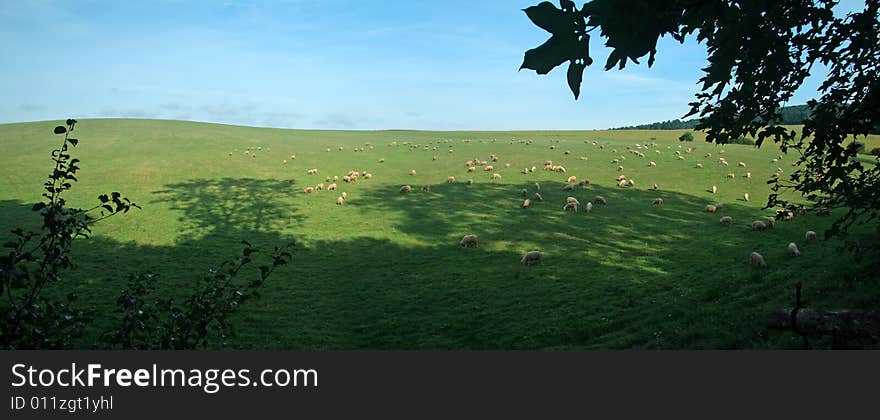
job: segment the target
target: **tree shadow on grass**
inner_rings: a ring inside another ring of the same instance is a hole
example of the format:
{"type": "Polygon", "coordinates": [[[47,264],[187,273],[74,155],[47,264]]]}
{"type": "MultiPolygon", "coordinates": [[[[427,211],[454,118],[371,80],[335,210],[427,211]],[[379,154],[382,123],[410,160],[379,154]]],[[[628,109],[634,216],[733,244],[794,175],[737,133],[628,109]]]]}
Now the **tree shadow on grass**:
{"type": "Polygon", "coordinates": [[[167,203],[170,209],[181,213],[180,220],[188,227],[185,233],[206,232],[269,232],[276,231],[291,223],[302,223],[305,218],[296,208],[291,198],[293,180],[284,181],[272,179],[228,178],[218,179],[197,179],[166,185],[164,190],[154,192],[156,198],[152,203],[167,203]]]}

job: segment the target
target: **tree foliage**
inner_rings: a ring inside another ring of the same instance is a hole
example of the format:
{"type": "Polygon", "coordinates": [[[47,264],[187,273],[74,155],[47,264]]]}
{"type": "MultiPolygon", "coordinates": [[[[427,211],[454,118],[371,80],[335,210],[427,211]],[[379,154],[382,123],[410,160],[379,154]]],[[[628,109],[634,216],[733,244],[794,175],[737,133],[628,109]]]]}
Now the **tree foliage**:
{"type": "Polygon", "coordinates": [[[658,38],[667,35],[682,43],[691,36],[706,47],[708,63],[699,81],[701,85],[686,117],[696,115],[701,119],[695,128],[705,130],[708,142],[725,143],[743,136],[754,137],[759,148],[768,137],[776,142],[784,153],[793,150],[800,154],[799,167],[788,180],[776,179],[769,181],[773,190],[766,207],[792,207],[778,195],[783,189],[793,189],[815,203],[814,207],[845,208],[846,212],[825,235],[844,234],[852,225],[877,219],[880,206],[880,166],[864,166],[856,157],[857,151],[851,145],[858,136],[864,136],[880,127],[880,56],[880,0],[865,0],[863,10],[837,17],[832,10],[837,2],[832,0],[591,0],[577,9],[571,1],[561,0],[561,9],[546,1],[524,10],[536,25],[554,34],[544,45],[526,52],[522,67],[545,74],[569,58],[568,81],[575,98],[579,95],[582,70],[589,64],[589,33],[598,28],[610,52],[604,69],[623,69],[629,61],[637,64],[646,55],[649,68],[654,63],[658,38]],[[817,63],[827,66],[830,71],[820,88],[820,98],[808,102],[809,112],[800,134],[779,125],[781,105],[790,99],[817,63]],[[582,61],[585,66],[574,66],[574,57],[582,61]]]}

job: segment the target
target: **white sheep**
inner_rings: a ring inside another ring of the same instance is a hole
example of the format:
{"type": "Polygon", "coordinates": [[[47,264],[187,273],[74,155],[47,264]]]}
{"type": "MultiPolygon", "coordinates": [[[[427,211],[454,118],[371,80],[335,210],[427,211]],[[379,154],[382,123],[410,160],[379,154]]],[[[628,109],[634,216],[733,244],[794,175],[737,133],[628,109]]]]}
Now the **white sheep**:
{"type": "Polygon", "coordinates": [[[534,198],[535,201],[543,202],[543,198],[539,193],[535,193],[534,198]]]}
{"type": "Polygon", "coordinates": [[[805,235],[805,240],[808,242],[813,242],[817,240],[817,236],[815,231],[807,231],[805,235]]]}
{"type": "Polygon", "coordinates": [[[585,206],[585,208],[587,212],[591,212],[593,206],[592,202],[588,202],[585,206]]]}
{"type": "Polygon", "coordinates": [[[399,192],[402,193],[407,193],[412,191],[412,187],[409,185],[404,185],[400,188],[399,192]]]}
{"type": "Polygon", "coordinates": [[[574,202],[569,202],[565,204],[563,208],[564,211],[573,210],[576,212],[578,211],[578,203],[574,202]]]}
{"type": "Polygon", "coordinates": [[[752,222],[751,226],[752,230],[759,231],[763,231],[767,229],[767,224],[764,222],[760,220],[756,220],[752,222]]]}
{"type": "Polygon", "coordinates": [[[345,200],[345,198],[341,196],[340,195],[337,199],[336,204],[339,205],[343,205],[345,200]]]}
{"type": "Polygon", "coordinates": [[[787,247],[787,251],[790,255],[795,256],[800,256],[801,254],[797,246],[794,242],[790,242],[787,247]]]}
{"type": "Polygon", "coordinates": [[[530,251],[525,254],[521,260],[521,264],[528,265],[539,262],[543,260],[543,254],[539,251],[530,251]]]}
{"type": "Polygon", "coordinates": [[[759,268],[763,268],[767,267],[767,264],[764,259],[760,254],[756,252],[752,252],[750,256],[751,261],[752,265],[753,265],[759,268]]]}
{"type": "Polygon", "coordinates": [[[596,196],[594,200],[597,204],[605,205],[607,204],[606,199],[602,196],[596,196]]]}
{"type": "Polygon", "coordinates": [[[714,194],[716,194],[718,189],[717,190],[717,186],[713,185],[711,189],[711,193],[714,194]]]}
{"type": "Polygon", "coordinates": [[[522,204],[523,209],[524,208],[528,208],[529,207],[531,203],[530,199],[525,199],[522,204]]]}
{"type": "Polygon", "coordinates": [[[663,198],[657,198],[653,201],[652,205],[656,205],[661,206],[665,203],[664,202],[663,198]]]}
{"type": "Polygon", "coordinates": [[[748,193],[744,193],[743,195],[744,201],[748,202],[750,199],[750,194],[748,193]]]}
{"type": "Polygon", "coordinates": [[[478,245],[478,239],[476,235],[470,234],[469,235],[465,235],[461,240],[460,242],[460,246],[464,247],[468,247],[472,246],[477,247],[478,245]]]}
{"type": "Polygon", "coordinates": [[[722,216],[720,220],[720,224],[729,226],[730,225],[733,223],[733,220],[731,216],[722,216]]]}

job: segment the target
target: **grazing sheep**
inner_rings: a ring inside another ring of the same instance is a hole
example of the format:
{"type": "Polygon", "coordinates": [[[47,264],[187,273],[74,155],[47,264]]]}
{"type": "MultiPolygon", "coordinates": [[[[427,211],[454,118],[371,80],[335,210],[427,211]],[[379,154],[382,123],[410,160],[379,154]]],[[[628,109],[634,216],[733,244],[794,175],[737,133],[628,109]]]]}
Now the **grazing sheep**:
{"type": "Polygon", "coordinates": [[[574,185],[572,184],[567,184],[562,187],[563,192],[564,191],[573,191],[574,187],[574,185]]]}
{"type": "Polygon", "coordinates": [[[447,179],[447,183],[454,183],[455,181],[455,177],[453,176],[448,176],[447,179]]]}
{"type": "Polygon", "coordinates": [[[528,208],[530,205],[531,201],[529,199],[525,199],[522,204],[523,209],[524,208],[528,208]]]}
{"type": "Polygon", "coordinates": [[[502,178],[501,174],[495,173],[492,174],[492,179],[495,180],[500,179],[502,178]]]}
{"type": "Polygon", "coordinates": [[[318,170],[315,168],[311,169],[308,169],[307,172],[308,175],[312,175],[317,174],[318,170]]]}
{"type": "Polygon", "coordinates": [[[621,175],[617,177],[617,181],[620,181],[625,180],[628,178],[624,175],[621,175]]]}
{"type": "Polygon", "coordinates": [[[469,179],[467,182],[467,185],[472,185],[474,184],[474,180],[473,179],[469,179]]]}
{"type": "Polygon", "coordinates": [[[628,184],[626,180],[621,180],[620,182],[619,180],[618,186],[621,188],[625,188],[628,184]]]}
{"type": "Polygon", "coordinates": [[[521,194],[524,196],[528,195],[528,190],[524,188],[522,189],[521,190],[521,194]]]}
{"type": "Polygon", "coordinates": [[[758,220],[752,222],[751,226],[752,230],[757,231],[763,231],[767,229],[767,225],[765,222],[758,220]]]}
{"type": "Polygon", "coordinates": [[[738,166],[744,168],[746,168],[747,167],[745,163],[743,162],[738,162],[738,166]]]}
{"type": "Polygon", "coordinates": [[[365,179],[370,179],[374,176],[370,173],[368,172],[363,175],[365,179]]]}
{"type": "Polygon", "coordinates": [[[412,176],[416,175],[416,171],[417,170],[413,169],[408,173],[412,176]]]}
{"type": "Polygon", "coordinates": [[[421,191],[425,192],[429,192],[430,190],[430,186],[426,184],[421,187],[421,191]]]}
{"type": "Polygon", "coordinates": [[[658,184],[654,183],[653,185],[653,189],[656,190],[660,189],[659,188],[658,184]]]}
{"type": "Polygon", "coordinates": [[[384,160],[386,159],[382,158],[378,160],[378,163],[383,163],[386,161],[384,160]]]}
{"type": "Polygon", "coordinates": [[[696,168],[701,169],[703,168],[703,164],[699,163],[697,163],[696,166],[696,168]]]}
{"type": "Polygon", "coordinates": [[[558,166],[554,168],[554,171],[562,173],[565,173],[566,171],[566,169],[562,166],[558,166]]]}
{"type": "Polygon", "coordinates": [[[467,170],[469,172],[475,172],[475,167],[471,166],[473,167],[468,167],[467,170]]]}
{"type": "Polygon", "coordinates": [[[347,194],[346,192],[342,192],[341,195],[344,198],[342,199],[347,199],[347,194]]]}
{"type": "Polygon", "coordinates": [[[470,234],[463,236],[463,237],[460,242],[460,246],[465,247],[471,247],[469,246],[477,247],[478,245],[478,239],[476,235],[470,234]]]}
{"type": "Polygon", "coordinates": [[[752,252],[750,256],[751,261],[752,265],[753,265],[759,268],[766,268],[767,264],[762,256],[756,252],[752,252]]]}
{"type": "Polygon", "coordinates": [[[789,243],[787,247],[787,251],[790,255],[795,256],[800,256],[801,254],[796,244],[792,242],[790,243],[789,243]]]}
{"type": "Polygon", "coordinates": [[[574,197],[569,196],[569,197],[566,198],[566,203],[575,203],[580,204],[578,200],[574,197]]]}
{"type": "Polygon", "coordinates": [[[539,251],[530,251],[525,254],[521,260],[521,264],[528,265],[539,262],[543,260],[543,254],[539,251]]]}
{"type": "Polygon", "coordinates": [[[661,206],[665,203],[664,202],[663,198],[657,198],[653,201],[652,205],[656,205],[661,206]]]}
{"type": "Polygon", "coordinates": [[[536,166],[532,166],[530,169],[530,172],[535,172],[536,170],[536,166]]]}
{"type": "Polygon", "coordinates": [[[748,193],[744,193],[743,196],[744,201],[748,202],[750,199],[750,194],[748,193]]]}
{"type": "Polygon", "coordinates": [[[712,194],[716,194],[717,192],[717,186],[715,186],[713,185],[710,191],[711,191],[712,194]]]}
{"type": "Polygon", "coordinates": [[[587,212],[591,212],[593,206],[592,202],[588,202],[585,206],[585,208],[587,212]]]}
{"type": "Polygon", "coordinates": [[[338,176],[334,176],[333,179],[334,182],[338,182],[339,181],[339,177],[338,176]]]}
{"type": "Polygon", "coordinates": [[[573,183],[577,180],[576,176],[571,176],[567,178],[567,182],[569,183],[573,183]]]}
{"type": "Polygon", "coordinates": [[[731,216],[722,216],[720,220],[720,224],[729,226],[730,225],[732,224],[733,220],[731,216]]]}
{"type": "Polygon", "coordinates": [[[728,173],[727,176],[728,179],[735,179],[735,176],[737,176],[733,173],[728,173]]]}
{"type": "Polygon", "coordinates": [[[344,176],[343,177],[343,181],[347,183],[351,182],[351,177],[347,175],[346,175],[344,176]]]}
{"type": "Polygon", "coordinates": [[[327,189],[328,191],[332,191],[337,189],[337,185],[336,183],[332,183],[328,185],[327,189]]]}
{"type": "Polygon", "coordinates": [[[523,168],[523,171],[522,169],[521,173],[526,174],[530,173],[529,172],[529,169],[527,168],[523,168]]]}
{"type": "Polygon", "coordinates": [[[767,220],[767,226],[770,228],[775,228],[776,218],[774,217],[768,217],[767,220]]]}
{"type": "Polygon", "coordinates": [[[324,183],[320,183],[316,185],[315,189],[318,190],[323,190],[325,185],[324,183]]]}
{"type": "Polygon", "coordinates": [[[329,183],[331,181],[331,177],[329,176],[328,176],[324,179],[326,180],[324,181],[329,183]]]}
{"type": "Polygon", "coordinates": [[[573,209],[576,213],[578,210],[578,203],[574,202],[569,202],[565,204],[563,208],[564,211],[571,210],[573,209]]]}
{"type": "Polygon", "coordinates": [[[633,187],[634,185],[634,181],[633,179],[629,179],[627,182],[627,184],[629,187],[633,187]]]}
{"type": "Polygon", "coordinates": [[[617,171],[623,171],[624,169],[624,167],[622,166],[618,166],[617,171]]]}
{"type": "Polygon", "coordinates": [[[509,168],[511,165],[510,163],[506,163],[504,164],[505,168],[509,168]]]}
{"type": "Polygon", "coordinates": [[[312,187],[306,187],[304,190],[304,191],[306,194],[310,194],[314,192],[314,188],[312,187]]]}
{"type": "Polygon", "coordinates": [[[650,161],[652,162],[649,162],[649,167],[656,167],[657,165],[654,161],[650,161]]]}
{"type": "Polygon", "coordinates": [[[543,198],[539,193],[535,193],[534,198],[535,201],[543,202],[543,198]]]}
{"type": "Polygon", "coordinates": [[[707,205],[705,208],[706,212],[711,213],[716,213],[717,211],[717,206],[713,205],[707,205]]]}
{"type": "Polygon", "coordinates": [[[590,181],[587,179],[583,179],[577,184],[582,187],[586,187],[590,185],[590,181]]]}
{"type": "Polygon", "coordinates": [[[494,170],[494,166],[492,165],[487,165],[484,167],[484,171],[492,171],[494,170]]]}
{"type": "Polygon", "coordinates": [[[805,240],[808,242],[813,242],[817,240],[817,236],[815,231],[807,231],[805,235],[805,240]]]}
{"type": "Polygon", "coordinates": [[[345,198],[341,196],[339,196],[336,201],[336,204],[341,206],[342,205],[344,204],[345,198]]]}
{"type": "Polygon", "coordinates": [[[602,196],[596,196],[594,200],[597,204],[605,205],[607,204],[606,199],[602,196]]]}
{"type": "Polygon", "coordinates": [[[401,193],[407,193],[412,191],[412,187],[409,185],[405,185],[401,187],[399,191],[401,193]]]}
{"type": "Polygon", "coordinates": [[[751,172],[747,172],[746,174],[746,178],[751,178],[752,175],[751,172]]]}

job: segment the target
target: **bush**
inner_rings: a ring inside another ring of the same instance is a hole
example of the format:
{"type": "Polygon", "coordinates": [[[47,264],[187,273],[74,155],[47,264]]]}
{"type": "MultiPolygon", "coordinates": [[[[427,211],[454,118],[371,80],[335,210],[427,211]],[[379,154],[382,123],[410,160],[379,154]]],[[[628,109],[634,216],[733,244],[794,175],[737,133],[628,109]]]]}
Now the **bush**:
{"type": "Polygon", "coordinates": [[[866,152],[866,145],[863,143],[857,141],[853,141],[848,147],[855,150],[857,154],[865,154],[866,152]]]}
{"type": "Polygon", "coordinates": [[[742,136],[738,137],[730,140],[730,144],[737,144],[744,145],[755,146],[756,144],[755,140],[742,136]]]}
{"type": "Polygon", "coordinates": [[[683,142],[688,141],[686,142],[690,142],[694,141],[694,137],[692,133],[692,132],[689,131],[684,133],[679,137],[679,141],[683,142]]]}
{"type": "Polygon", "coordinates": [[[873,148],[870,152],[871,155],[880,157],[880,147],[875,147],[877,148],[873,148]]]}

